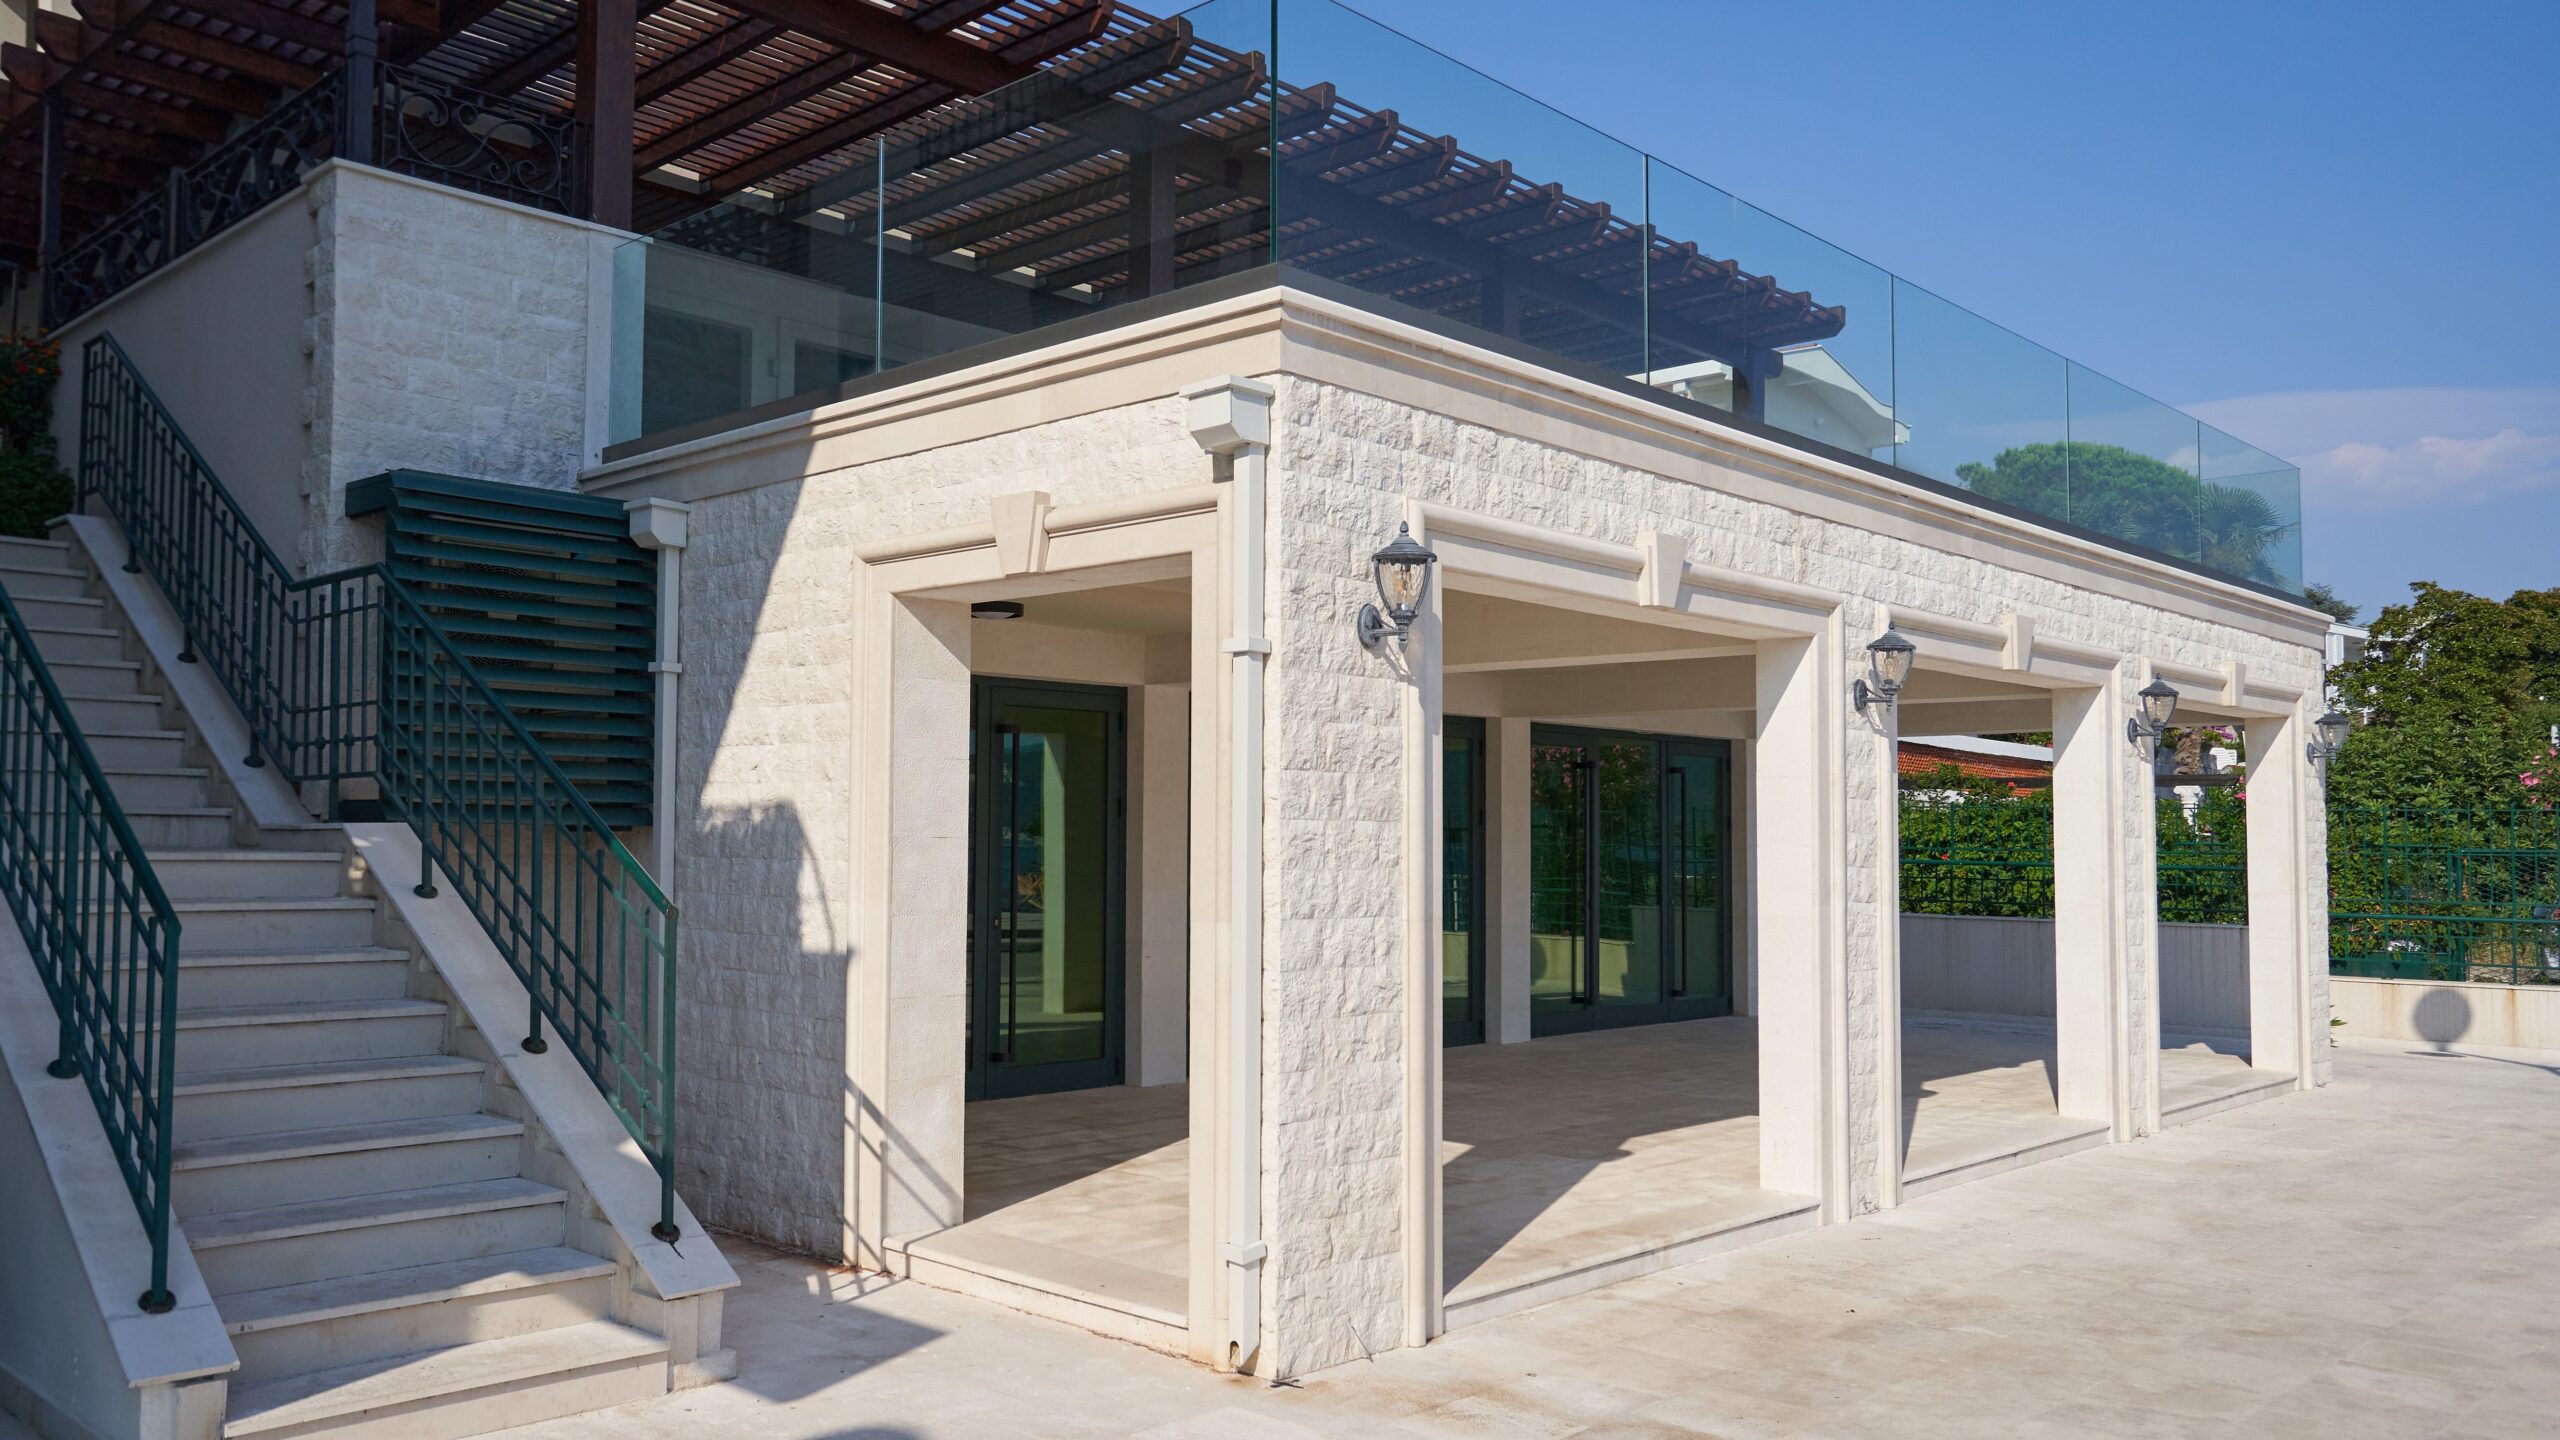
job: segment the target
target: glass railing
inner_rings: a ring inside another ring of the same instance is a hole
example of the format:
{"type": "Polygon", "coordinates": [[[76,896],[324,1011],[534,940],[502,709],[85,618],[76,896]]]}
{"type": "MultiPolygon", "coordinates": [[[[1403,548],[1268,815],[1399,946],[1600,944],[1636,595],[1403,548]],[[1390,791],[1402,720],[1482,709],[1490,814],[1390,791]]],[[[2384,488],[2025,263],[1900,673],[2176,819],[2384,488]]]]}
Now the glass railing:
{"type": "Polygon", "coordinates": [[[1267,266],[1463,337],[1527,350],[1568,371],[1643,385],[2037,516],[2275,589],[2301,589],[2299,477],[2293,466],[1996,325],[1329,0],[1215,0],[1161,20],[1119,6],[1102,35],[1017,85],[919,116],[792,174],[788,193],[740,195],[622,248],[617,257],[613,430],[616,444],[698,432],[811,403],[858,379],[1267,266]]]}

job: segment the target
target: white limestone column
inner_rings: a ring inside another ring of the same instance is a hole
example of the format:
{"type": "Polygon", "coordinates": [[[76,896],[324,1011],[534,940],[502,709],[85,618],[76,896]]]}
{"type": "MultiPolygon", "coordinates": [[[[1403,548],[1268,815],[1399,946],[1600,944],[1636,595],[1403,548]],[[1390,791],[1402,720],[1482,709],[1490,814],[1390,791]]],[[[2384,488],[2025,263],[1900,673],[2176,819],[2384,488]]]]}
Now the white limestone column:
{"type": "MultiPolygon", "coordinates": [[[[1443,932],[1444,704],[1442,656],[1442,585],[1430,584],[1406,641],[1381,644],[1383,662],[1391,651],[1406,680],[1401,705],[1405,1016],[1403,1031],[1406,1130],[1405,1171],[1405,1344],[1421,1346],[1443,1330],[1443,1279],[1441,1146],[1443,1130],[1443,932]]],[[[1406,521],[1418,543],[1431,544],[1421,510],[1408,504],[1406,521]]]]}
{"type": "Polygon", "coordinates": [[[1181,1083],[1187,1074],[1189,1009],[1189,873],[1190,861],[1189,728],[1190,690],[1188,684],[1166,683],[1132,687],[1131,772],[1135,782],[1130,800],[1134,834],[1133,894],[1129,902],[1136,962],[1131,968],[1128,1082],[1142,1086],[1181,1083]]]}
{"type": "Polygon", "coordinates": [[[2057,1098],[2060,1115],[2107,1122],[2119,1140],[2130,1137],[2125,1095],[2123,1002],[2126,833],[2120,776],[2132,747],[2109,687],[2075,687],[2052,694],[2057,1098]]]}
{"type": "Polygon", "coordinates": [[[2251,1062],[2254,1068],[2290,1073],[2311,1084],[2309,1039],[2311,986],[2304,943],[2304,900],[2307,890],[2304,862],[2305,758],[2300,717],[2251,720],[2244,731],[2247,754],[2246,797],[2251,1062]]]}
{"type": "Polygon", "coordinates": [[[1486,838],[1490,898],[1482,913],[1493,926],[1487,942],[1484,1007],[1487,1042],[1494,1044],[1523,1043],[1531,1036],[1530,989],[1533,944],[1530,929],[1531,859],[1531,722],[1525,718],[1493,718],[1486,720],[1486,838]]]}
{"type": "Polygon", "coordinates": [[[969,808],[953,799],[970,793],[970,622],[965,605],[879,596],[872,600],[867,645],[886,700],[871,711],[858,783],[867,801],[858,808],[864,893],[877,899],[861,907],[861,941],[853,976],[850,1130],[855,1134],[855,1211],[861,1263],[878,1264],[886,1240],[959,1224],[963,1211],[969,808]]]}
{"type": "Polygon", "coordinates": [[[1837,1062],[1845,1051],[1840,1000],[1845,868],[1841,833],[1844,682],[1837,672],[1837,635],[1760,642],[1756,652],[1757,736],[1751,785],[1758,1028],[1761,1183],[1764,1188],[1820,1197],[1826,1219],[1846,1218],[1850,1201],[1846,1137],[1846,1087],[1837,1062]]]}

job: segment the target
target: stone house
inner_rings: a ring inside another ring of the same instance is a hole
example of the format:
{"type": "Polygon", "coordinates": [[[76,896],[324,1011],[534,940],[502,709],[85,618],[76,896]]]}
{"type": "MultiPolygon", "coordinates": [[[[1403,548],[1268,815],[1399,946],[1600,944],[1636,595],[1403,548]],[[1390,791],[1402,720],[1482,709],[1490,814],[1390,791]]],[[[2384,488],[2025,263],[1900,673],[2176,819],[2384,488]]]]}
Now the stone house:
{"type": "MultiPolygon", "coordinates": [[[[8,132],[34,153],[43,305],[67,357],[118,354],[297,581],[381,560],[404,583],[459,583],[405,548],[513,486],[561,527],[628,508],[645,634],[632,724],[592,773],[636,796],[617,828],[682,919],[663,993],[675,1060],[669,1172],[690,1220],[991,1298],[1223,1368],[1294,1376],[1570,1293],[2326,1080],[2327,1006],[2318,714],[2326,618],[2300,603],[2298,476],[2278,459],[2043,349],[1325,0],[1221,0],[1166,18],[1095,0],[825,7],[784,0],[323,6],[318,17],[223,0],[191,29],[144,3],[36,28],[45,86],[8,132]],[[1984,969],[1932,939],[1931,987],[2034,989],[2039,1003],[1985,1007],[1916,996],[1897,897],[1896,737],[2053,732],[2057,919],[1984,969]],[[2209,957],[2182,956],[2156,920],[2151,742],[2172,699],[2177,722],[2238,726],[2250,758],[2249,927],[2209,957]],[[164,190],[117,189],[115,95],[205,117],[294,65],[314,88],[236,119],[164,190]],[[2072,514],[2074,465],[2137,476],[2147,504],[2072,514]]],[[[374,845],[408,834],[393,776],[276,798],[374,845]]],[[[72,359],[57,401],[65,455],[98,445],[113,364],[72,359]]],[[[516,633],[502,685],[590,663],[539,627],[516,633]]],[[[495,631],[525,609],[480,588],[437,612],[495,631]]],[[[90,505],[99,546],[157,514],[90,505]]]]}

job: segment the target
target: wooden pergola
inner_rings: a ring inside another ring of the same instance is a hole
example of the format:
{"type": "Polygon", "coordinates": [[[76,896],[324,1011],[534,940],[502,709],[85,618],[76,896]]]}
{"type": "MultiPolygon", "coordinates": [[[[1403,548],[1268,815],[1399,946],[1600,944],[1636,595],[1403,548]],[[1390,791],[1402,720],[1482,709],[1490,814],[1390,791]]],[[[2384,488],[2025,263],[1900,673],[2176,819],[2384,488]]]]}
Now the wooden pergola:
{"type": "Polygon", "coordinates": [[[167,232],[121,238],[137,274],[184,249],[189,229],[229,223],[267,194],[178,193],[249,186],[275,150],[373,160],[376,135],[423,109],[470,114],[452,133],[475,151],[581,151],[528,198],[605,223],[741,250],[721,229],[797,220],[893,238],[901,254],[1091,303],[1152,293],[1272,260],[1620,370],[1631,330],[1664,355],[1731,362],[1749,391],[1777,348],[1838,334],[1845,313],[1560,187],[1316,83],[1274,82],[1267,55],[1209,44],[1180,19],[1161,20],[1107,0],[76,0],[77,17],[38,13],[33,48],[0,46],[0,190],[11,199],[0,255],[42,265],[170,196],[167,232]],[[332,86],[330,112],[281,137],[246,133],[332,86]]]}

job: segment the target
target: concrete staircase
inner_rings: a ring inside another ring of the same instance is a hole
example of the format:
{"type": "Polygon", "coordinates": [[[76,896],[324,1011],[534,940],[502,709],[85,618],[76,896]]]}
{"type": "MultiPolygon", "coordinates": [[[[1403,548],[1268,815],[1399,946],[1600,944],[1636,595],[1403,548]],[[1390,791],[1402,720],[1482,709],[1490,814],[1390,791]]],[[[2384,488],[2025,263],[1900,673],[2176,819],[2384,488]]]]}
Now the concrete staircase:
{"type": "Polygon", "coordinates": [[[598,1232],[581,1198],[528,1172],[560,1177],[558,1158],[499,1064],[381,902],[335,826],[262,833],[242,816],[186,717],[152,675],[79,551],[63,543],[0,540],[0,578],[48,661],[180,916],[182,937],[173,1195],[178,1220],[241,1360],[229,1386],[224,1436],[465,1436],[665,1393],[672,1383],[669,1340],[613,1318],[630,1311],[622,1262],[579,1246],[598,1232]]]}

